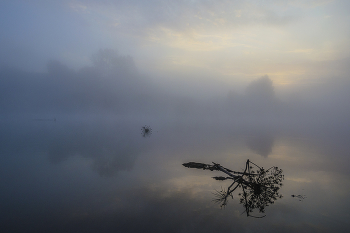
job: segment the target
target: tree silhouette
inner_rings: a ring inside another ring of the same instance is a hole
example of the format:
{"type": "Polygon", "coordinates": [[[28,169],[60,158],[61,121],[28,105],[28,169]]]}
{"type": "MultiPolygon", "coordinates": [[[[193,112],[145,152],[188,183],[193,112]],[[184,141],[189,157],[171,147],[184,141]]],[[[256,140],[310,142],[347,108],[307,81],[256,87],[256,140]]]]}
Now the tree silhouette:
{"type": "Polygon", "coordinates": [[[92,58],[92,62],[95,68],[96,68],[101,71],[106,75],[112,75],[112,76],[121,72],[124,73],[132,72],[136,70],[136,67],[132,58],[133,57],[127,56],[120,56],[116,50],[110,49],[100,49],[97,53],[93,54],[92,58]]]}
{"type": "Polygon", "coordinates": [[[227,189],[223,189],[214,193],[215,197],[214,201],[220,204],[221,208],[227,205],[229,197],[233,198],[233,193],[237,188],[241,188],[243,190],[239,193],[240,199],[240,204],[243,204],[247,217],[263,218],[267,215],[257,216],[252,216],[253,210],[257,209],[261,213],[265,213],[265,207],[274,203],[277,199],[283,197],[278,192],[282,184],[284,177],[282,170],[277,167],[272,167],[266,170],[264,168],[257,165],[249,160],[247,160],[245,170],[242,172],[237,172],[233,171],[213,162],[213,165],[193,162],[185,163],[182,165],[189,168],[194,168],[213,171],[221,171],[228,175],[227,177],[220,176],[212,177],[216,180],[222,181],[225,180],[233,180],[232,184],[227,189]]]}

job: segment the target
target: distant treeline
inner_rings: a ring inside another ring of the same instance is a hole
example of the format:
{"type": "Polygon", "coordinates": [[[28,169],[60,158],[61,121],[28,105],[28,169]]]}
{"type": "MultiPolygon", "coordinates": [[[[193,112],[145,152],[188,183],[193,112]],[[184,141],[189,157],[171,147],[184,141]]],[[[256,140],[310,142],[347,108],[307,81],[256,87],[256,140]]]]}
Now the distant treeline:
{"type": "Polygon", "coordinates": [[[0,113],[17,112],[30,112],[43,113],[48,112],[63,113],[78,112],[82,113],[89,112],[97,112],[132,113],[144,112],[158,114],[202,115],[201,116],[226,113],[235,113],[240,114],[250,112],[271,112],[277,105],[277,100],[274,94],[272,82],[267,76],[259,79],[252,83],[248,88],[245,96],[229,95],[225,99],[204,101],[187,97],[174,96],[174,94],[170,94],[153,84],[148,77],[139,74],[131,57],[125,56],[119,56],[114,50],[104,49],[93,56],[93,66],[83,68],[77,71],[73,70],[57,61],[50,61],[47,66],[47,73],[26,72],[12,68],[1,68],[0,73],[0,113]]]}
{"type": "Polygon", "coordinates": [[[220,97],[209,99],[203,99],[178,95],[170,93],[182,93],[182,90],[169,91],[156,85],[150,78],[139,73],[131,57],[118,55],[115,51],[108,49],[102,49],[92,57],[93,65],[88,67],[84,67],[77,71],[69,68],[57,61],[50,61],[47,65],[47,72],[41,73],[27,72],[12,68],[0,68],[0,114],[15,113],[49,113],[55,116],[62,113],[94,113],[133,114],[151,114],[176,119],[180,117],[192,117],[196,120],[205,118],[216,121],[228,119],[250,122],[257,119],[264,119],[270,121],[274,124],[278,121],[282,124],[292,127],[303,124],[324,124],[342,125],[350,116],[350,95],[346,88],[350,86],[349,82],[324,88],[323,91],[314,91],[314,95],[319,97],[313,102],[307,102],[297,97],[295,101],[280,101],[275,93],[273,82],[268,76],[259,77],[247,86],[245,93],[239,94],[234,92],[226,93],[220,97]]]}

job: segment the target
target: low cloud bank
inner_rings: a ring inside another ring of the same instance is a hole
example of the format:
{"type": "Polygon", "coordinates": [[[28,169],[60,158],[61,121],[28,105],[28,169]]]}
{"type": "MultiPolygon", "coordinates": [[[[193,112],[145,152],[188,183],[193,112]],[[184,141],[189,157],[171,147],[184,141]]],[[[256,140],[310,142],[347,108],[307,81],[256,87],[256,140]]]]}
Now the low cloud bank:
{"type": "Polygon", "coordinates": [[[303,127],[307,125],[336,127],[340,128],[349,127],[347,123],[350,116],[350,95],[348,91],[350,87],[350,82],[345,79],[330,82],[305,90],[295,90],[296,98],[286,101],[282,101],[276,96],[272,80],[267,75],[255,80],[248,85],[244,94],[239,94],[232,92],[225,98],[219,97],[205,100],[182,95],[171,94],[168,90],[160,88],[147,77],[139,73],[131,57],[127,56],[120,56],[116,51],[108,49],[102,49],[92,56],[93,66],[83,68],[75,71],[57,61],[50,61],[47,66],[48,70],[46,73],[33,73],[7,68],[0,69],[0,114],[23,114],[27,113],[36,114],[89,114],[148,115],[162,117],[168,120],[189,119],[226,123],[247,124],[253,125],[263,122],[270,124],[293,128],[297,126],[303,127]]]}

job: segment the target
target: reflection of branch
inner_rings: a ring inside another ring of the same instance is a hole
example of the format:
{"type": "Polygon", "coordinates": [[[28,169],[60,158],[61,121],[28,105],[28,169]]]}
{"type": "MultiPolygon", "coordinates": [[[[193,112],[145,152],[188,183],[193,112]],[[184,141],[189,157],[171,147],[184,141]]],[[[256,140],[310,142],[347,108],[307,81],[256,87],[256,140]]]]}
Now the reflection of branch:
{"type": "Polygon", "coordinates": [[[304,195],[290,195],[294,198],[298,198],[299,201],[303,201],[301,200],[306,198],[306,196],[304,195]]]}
{"type": "Polygon", "coordinates": [[[212,177],[216,180],[233,180],[232,184],[226,190],[222,189],[213,194],[217,197],[213,201],[220,203],[221,208],[227,205],[229,196],[233,199],[232,193],[239,187],[242,188],[243,193],[239,193],[240,197],[240,202],[245,208],[247,216],[258,218],[266,217],[265,215],[260,217],[251,215],[254,209],[259,209],[259,213],[264,213],[266,205],[273,204],[276,199],[283,197],[278,192],[282,184],[284,177],[282,173],[282,169],[278,169],[278,167],[272,167],[266,170],[252,162],[247,160],[244,172],[235,172],[213,162],[213,165],[192,162],[183,164],[185,167],[201,169],[214,171],[214,170],[223,172],[230,177],[221,177],[223,176],[212,177]]]}
{"type": "MultiPolygon", "coordinates": [[[[259,216],[254,216],[249,213],[253,212],[253,208],[252,210],[249,204],[253,204],[247,200],[247,194],[246,194],[244,186],[242,186],[244,199],[245,199],[245,203],[243,203],[244,208],[245,206],[245,211],[247,215],[247,217],[262,218],[266,216],[266,215],[260,216],[258,217],[259,216]]],[[[263,212],[264,214],[264,211],[260,211],[263,212]]],[[[241,202],[242,204],[242,201],[241,202]]]]}
{"type": "Polygon", "coordinates": [[[235,191],[239,185],[239,183],[231,190],[230,190],[232,187],[236,182],[235,180],[228,188],[226,192],[223,188],[221,191],[215,191],[217,192],[213,194],[218,198],[214,199],[214,202],[219,203],[221,203],[220,207],[224,207],[226,206],[228,201],[227,199],[230,195],[233,200],[233,194],[232,196],[233,191],[235,191]]]}

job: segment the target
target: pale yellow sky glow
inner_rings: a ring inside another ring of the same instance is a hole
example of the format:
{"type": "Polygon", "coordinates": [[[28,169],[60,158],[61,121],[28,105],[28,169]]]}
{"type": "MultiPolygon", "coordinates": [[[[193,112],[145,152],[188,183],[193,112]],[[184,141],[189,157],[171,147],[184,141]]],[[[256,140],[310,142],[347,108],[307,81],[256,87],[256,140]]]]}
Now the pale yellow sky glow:
{"type": "MultiPolygon", "coordinates": [[[[333,67],[333,62],[347,60],[350,55],[350,2],[343,0],[267,0],[205,1],[195,0],[167,1],[155,0],[150,2],[138,0],[122,1],[67,0],[56,4],[50,4],[40,0],[33,0],[36,4],[19,4],[13,6],[21,16],[13,24],[15,29],[4,33],[8,38],[4,40],[3,47],[9,48],[16,43],[24,47],[28,46],[40,54],[46,59],[57,59],[78,68],[88,64],[89,56],[101,48],[109,48],[118,50],[120,54],[129,55],[133,58],[139,70],[157,80],[201,80],[215,82],[219,81],[226,85],[237,83],[244,85],[261,76],[267,75],[274,81],[274,85],[299,84],[315,80],[315,76],[332,77],[347,73],[341,67],[329,69],[324,67],[333,67]],[[21,20],[25,15],[29,12],[38,16],[25,19],[29,26],[25,27],[21,20]],[[13,42],[13,38],[32,38],[25,41],[13,42]],[[17,29],[22,35],[12,35],[17,29]],[[20,27],[30,28],[27,33],[20,27]],[[19,6],[23,8],[23,12],[18,11],[19,6]]],[[[11,20],[17,17],[11,14],[11,20]]]]}
{"type": "MultiPolygon", "coordinates": [[[[154,7],[137,1],[133,4],[87,4],[86,9],[79,5],[80,9],[91,12],[84,15],[87,20],[94,19],[95,25],[104,26],[113,21],[114,28],[104,32],[112,37],[122,37],[126,40],[132,38],[138,51],[132,54],[140,69],[162,76],[166,73],[175,71],[185,74],[189,71],[186,79],[198,71],[198,75],[205,73],[215,74],[215,79],[228,83],[240,80],[250,81],[255,78],[266,74],[270,76],[276,85],[284,85],[292,83],[301,82],[309,75],[316,75],[314,67],[319,62],[324,62],[347,58],[350,50],[348,45],[349,37],[348,23],[344,20],[348,19],[348,15],[342,14],[334,15],[342,4],[340,1],[263,1],[238,1],[232,2],[222,1],[216,2],[189,1],[158,3],[154,7]],[[124,14],[124,10],[131,14],[124,14]]],[[[124,49],[119,44],[115,44],[116,48],[124,49]]],[[[322,73],[327,76],[327,71],[322,73]]]]}

